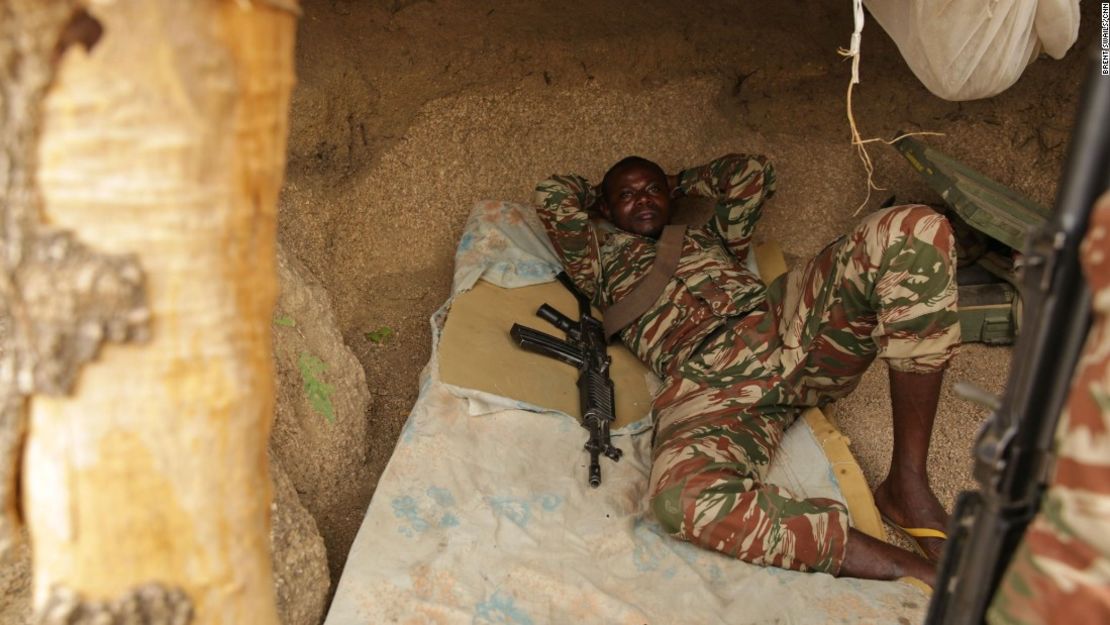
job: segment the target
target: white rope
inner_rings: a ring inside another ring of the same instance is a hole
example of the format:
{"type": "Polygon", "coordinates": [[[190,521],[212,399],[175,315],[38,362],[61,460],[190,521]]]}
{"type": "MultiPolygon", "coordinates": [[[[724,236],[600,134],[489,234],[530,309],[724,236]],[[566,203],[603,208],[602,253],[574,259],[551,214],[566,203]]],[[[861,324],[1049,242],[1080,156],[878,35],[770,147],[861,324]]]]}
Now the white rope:
{"type": "Polygon", "coordinates": [[[851,77],[847,91],[846,104],[847,115],[850,127],[852,145],[856,147],[857,152],[867,174],[866,197],[853,213],[855,217],[868,204],[872,190],[885,190],[873,182],[874,165],[865,147],[867,143],[882,142],[890,145],[904,137],[920,135],[932,135],[941,136],[943,133],[925,131],[921,132],[905,133],[889,141],[878,138],[862,139],[859,133],[854,117],[852,103],[852,97],[853,87],[860,82],[859,75],[859,69],[862,32],[864,24],[864,14],[862,0],[853,0],[854,31],[851,36],[849,48],[839,48],[838,53],[842,56],[852,59],[851,77]]]}
{"type": "Polygon", "coordinates": [[[856,147],[857,152],[867,174],[866,198],[852,214],[857,215],[867,204],[870,198],[872,189],[881,190],[873,181],[874,167],[860,135],[853,115],[852,98],[853,87],[860,82],[859,75],[860,52],[862,33],[864,22],[864,14],[862,0],[853,0],[854,31],[851,36],[849,49],[838,49],[839,55],[852,59],[851,78],[848,87],[846,99],[846,110],[850,128],[852,145],[856,147]]]}
{"type": "Polygon", "coordinates": [[[859,74],[860,47],[864,22],[864,13],[862,0],[853,0],[853,7],[854,29],[850,41],[850,45],[847,51],[841,50],[841,54],[852,58],[852,75],[850,86],[860,83],[859,74]]]}

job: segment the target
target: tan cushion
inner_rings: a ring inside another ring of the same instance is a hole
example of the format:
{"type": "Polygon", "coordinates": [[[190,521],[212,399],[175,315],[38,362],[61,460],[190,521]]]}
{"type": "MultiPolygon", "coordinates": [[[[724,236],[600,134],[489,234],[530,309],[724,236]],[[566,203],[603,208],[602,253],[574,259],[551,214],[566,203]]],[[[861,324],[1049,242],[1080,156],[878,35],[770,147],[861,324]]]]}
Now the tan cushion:
{"type": "MultiPolygon", "coordinates": [[[[472,289],[454,298],[439,344],[440,377],[445,383],[486,392],[563,412],[581,419],[577,386],[577,369],[565,363],[521,349],[512,342],[508,332],[513,323],[519,323],[564,339],[563,333],[534,315],[540,304],[547,303],[572,319],[577,319],[577,304],[572,295],[558,282],[511,289],[505,289],[480,280],[472,289]]],[[[622,344],[613,342],[608,349],[613,361],[611,372],[616,391],[616,428],[645,417],[650,410],[651,396],[647,380],[655,376],[622,344]]]]}

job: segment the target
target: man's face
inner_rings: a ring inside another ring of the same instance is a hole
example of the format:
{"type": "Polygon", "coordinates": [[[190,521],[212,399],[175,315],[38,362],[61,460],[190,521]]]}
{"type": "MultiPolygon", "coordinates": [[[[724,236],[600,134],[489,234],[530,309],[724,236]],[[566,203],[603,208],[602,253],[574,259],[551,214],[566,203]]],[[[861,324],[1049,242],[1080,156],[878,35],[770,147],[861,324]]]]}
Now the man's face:
{"type": "Polygon", "coordinates": [[[606,217],[620,229],[639,235],[657,238],[670,220],[670,191],[666,178],[660,170],[643,164],[631,164],[614,171],[606,185],[606,197],[602,208],[606,217]]]}

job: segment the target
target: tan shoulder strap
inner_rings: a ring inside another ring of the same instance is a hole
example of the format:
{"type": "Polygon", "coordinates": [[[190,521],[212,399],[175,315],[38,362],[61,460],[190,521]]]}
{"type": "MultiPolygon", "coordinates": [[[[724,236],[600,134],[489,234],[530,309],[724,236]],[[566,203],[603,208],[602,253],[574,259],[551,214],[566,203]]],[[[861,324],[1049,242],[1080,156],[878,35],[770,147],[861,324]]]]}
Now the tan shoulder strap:
{"type": "Polygon", "coordinates": [[[656,256],[649,272],[634,288],[630,293],[606,310],[604,315],[603,326],[606,337],[610,337],[620,331],[645,313],[651,305],[656,302],[676,270],[681,255],[686,227],[685,225],[667,225],[659,239],[656,246],[656,256]]]}

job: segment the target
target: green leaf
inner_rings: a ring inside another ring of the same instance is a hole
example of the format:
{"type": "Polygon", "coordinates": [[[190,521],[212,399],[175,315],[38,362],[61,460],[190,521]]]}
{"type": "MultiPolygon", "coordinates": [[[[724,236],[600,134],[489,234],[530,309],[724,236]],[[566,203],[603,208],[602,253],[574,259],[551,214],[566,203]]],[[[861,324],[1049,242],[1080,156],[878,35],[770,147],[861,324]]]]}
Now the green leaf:
{"type": "Polygon", "coordinates": [[[335,389],[321,379],[327,368],[326,364],[315,356],[307,353],[302,353],[299,358],[298,365],[302,378],[306,395],[312,408],[319,414],[323,415],[330,422],[335,423],[335,411],[330,398],[335,389]]]}
{"type": "Polygon", "coordinates": [[[296,324],[294,319],[287,315],[283,315],[285,316],[278,317],[274,319],[274,323],[279,326],[288,327],[295,327],[296,324]]]}
{"type": "Polygon", "coordinates": [[[372,342],[379,345],[384,343],[392,337],[396,333],[393,329],[387,326],[381,326],[375,330],[365,333],[366,338],[372,342]]]}

